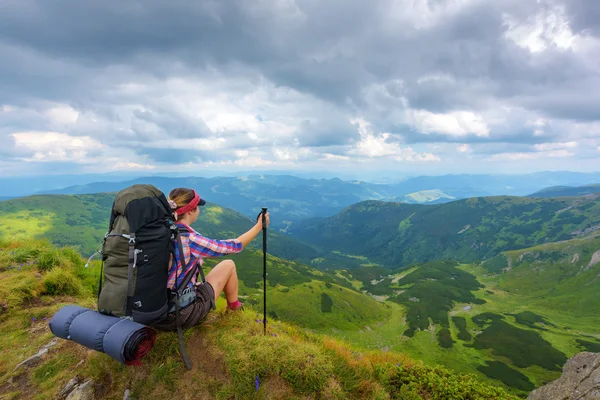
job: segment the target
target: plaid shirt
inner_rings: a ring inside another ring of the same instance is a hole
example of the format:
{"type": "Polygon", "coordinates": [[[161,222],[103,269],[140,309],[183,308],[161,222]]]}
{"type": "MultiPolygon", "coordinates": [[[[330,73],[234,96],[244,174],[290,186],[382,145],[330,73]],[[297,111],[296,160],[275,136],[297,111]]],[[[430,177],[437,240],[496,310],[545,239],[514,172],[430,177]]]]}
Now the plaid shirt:
{"type": "MultiPolygon", "coordinates": [[[[180,259],[179,244],[175,239],[174,247],[177,270],[174,268],[172,255],[170,261],[168,287],[172,289],[178,273],[178,286],[182,283],[185,275],[193,266],[196,261],[201,269],[204,261],[203,258],[209,258],[222,256],[239,253],[243,248],[242,244],[238,239],[220,240],[210,239],[201,235],[192,228],[182,223],[176,224],[181,227],[185,228],[190,232],[181,232],[181,238],[186,268],[182,271],[182,264],[180,259]]],[[[196,283],[196,276],[193,276],[188,287],[196,283]]]]}

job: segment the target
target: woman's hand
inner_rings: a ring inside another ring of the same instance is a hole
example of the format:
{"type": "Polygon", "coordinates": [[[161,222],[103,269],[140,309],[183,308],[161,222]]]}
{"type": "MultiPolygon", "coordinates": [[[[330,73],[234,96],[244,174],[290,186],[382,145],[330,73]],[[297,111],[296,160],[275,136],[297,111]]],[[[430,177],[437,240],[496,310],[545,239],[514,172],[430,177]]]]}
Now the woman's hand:
{"type": "MultiPolygon", "coordinates": [[[[247,232],[241,235],[238,239],[242,244],[245,249],[247,244],[251,242],[263,229],[262,220],[262,211],[257,217],[257,221],[253,228],[252,228],[247,232]]],[[[265,228],[269,226],[270,220],[270,216],[267,211],[265,214],[265,228]]]]}
{"type": "MultiPolygon", "coordinates": [[[[262,211],[257,217],[257,221],[256,226],[259,226],[262,230],[262,211]]],[[[270,222],[270,217],[269,212],[266,212],[265,215],[265,222],[267,228],[270,222]]]]}
{"type": "MultiPolygon", "coordinates": [[[[270,222],[270,217],[269,212],[266,212],[265,215],[265,222],[266,226],[264,227],[268,227],[268,226],[270,222]]],[[[261,225],[262,228],[262,216],[259,221],[261,225]]]]}

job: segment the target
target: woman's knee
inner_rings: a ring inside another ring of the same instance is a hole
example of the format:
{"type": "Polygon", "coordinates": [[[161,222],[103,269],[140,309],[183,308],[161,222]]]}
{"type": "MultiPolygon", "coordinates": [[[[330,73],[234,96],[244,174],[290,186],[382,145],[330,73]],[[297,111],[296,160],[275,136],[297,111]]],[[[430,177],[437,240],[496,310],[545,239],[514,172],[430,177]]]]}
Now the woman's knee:
{"type": "Polygon", "coordinates": [[[228,270],[235,271],[236,268],[235,263],[233,260],[228,260],[230,259],[222,261],[222,263],[228,270]]]}

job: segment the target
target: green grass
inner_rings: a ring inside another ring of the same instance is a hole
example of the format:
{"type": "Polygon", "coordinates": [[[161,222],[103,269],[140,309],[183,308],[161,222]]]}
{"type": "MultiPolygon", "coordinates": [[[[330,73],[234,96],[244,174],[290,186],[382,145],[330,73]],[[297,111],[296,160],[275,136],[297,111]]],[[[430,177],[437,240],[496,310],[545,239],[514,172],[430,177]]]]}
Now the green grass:
{"type": "MultiPolygon", "coordinates": [[[[184,335],[193,365],[192,371],[185,371],[178,349],[177,333],[161,331],[152,350],[139,367],[128,367],[118,363],[102,353],[90,351],[73,342],[61,340],[40,363],[13,372],[15,365],[35,352],[53,337],[48,328],[48,319],[65,304],[79,304],[85,307],[94,307],[94,289],[90,279],[97,271],[97,262],[89,269],[82,268],[82,260],[74,261],[72,249],[56,249],[43,243],[33,242],[25,244],[2,242],[0,254],[0,295],[4,302],[1,318],[4,333],[0,337],[0,394],[5,398],[22,398],[53,399],[72,376],[94,379],[95,397],[109,399],[121,399],[125,388],[130,389],[134,398],[185,398],[192,385],[196,397],[221,399],[238,398],[261,398],[286,399],[292,398],[367,399],[517,399],[501,388],[481,382],[470,375],[458,374],[445,368],[423,365],[398,352],[364,351],[337,339],[303,329],[294,324],[271,320],[265,337],[261,321],[255,319],[255,310],[226,313],[223,299],[219,299],[217,310],[201,325],[185,331],[184,335]],[[61,292],[72,290],[63,288],[47,294],[43,282],[53,276],[54,271],[61,271],[63,279],[79,282],[77,294],[68,295],[61,292]],[[54,251],[58,256],[57,263],[48,271],[37,266],[41,254],[54,251]],[[16,254],[25,265],[12,269],[16,254]],[[28,297],[18,296],[28,289],[28,297]],[[10,379],[20,383],[11,385],[10,379]]],[[[327,294],[332,301],[331,312],[322,312],[329,316],[335,311],[338,299],[333,293],[348,290],[335,285],[311,282],[312,290],[327,294]]]]}
{"type": "Polygon", "coordinates": [[[304,327],[321,331],[327,331],[334,329],[343,331],[360,329],[366,325],[374,324],[391,316],[391,311],[384,305],[364,295],[336,285],[329,287],[324,282],[313,280],[311,282],[286,288],[282,287],[269,291],[267,297],[268,309],[276,313],[276,318],[283,321],[292,322],[304,327]]]}

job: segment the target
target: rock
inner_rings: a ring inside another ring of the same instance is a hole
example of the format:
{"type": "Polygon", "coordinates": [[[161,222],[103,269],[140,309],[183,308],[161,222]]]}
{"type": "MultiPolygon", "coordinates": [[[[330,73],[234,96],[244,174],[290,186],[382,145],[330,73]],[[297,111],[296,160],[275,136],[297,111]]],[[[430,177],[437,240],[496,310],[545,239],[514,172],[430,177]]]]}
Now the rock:
{"type": "Polygon", "coordinates": [[[587,271],[592,268],[591,267],[600,262],[600,249],[593,254],[591,259],[589,263],[584,270],[585,271],[587,271]]]}
{"type": "Polygon", "coordinates": [[[80,381],[79,377],[74,377],[69,381],[61,391],[59,396],[61,397],[59,398],[64,398],[77,386],[80,381]]]}
{"type": "Polygon", "coordinates": [[[93,383],[94,383],[92,379],[88,379],[80,385],[76,386],[69,394],[66,400],[91,400],[94,398],[93,387],[93,383]]]}
{"type": "Polygon", "coordinates": [[[133,400],[131,396],[131,393],[129,389],[126,389],[124,392],[123,400],[133,400]]]}
{"type": "Polygon", "coordinates": [[[28,358],[20,363],[15,367],[13,371],[15,371],[21,367],[21,366],[25,366],[30,365],[39,360],[45,355],[48,353],[48,349],[44,348],[42,348],[42,349],[38,351],[38,353],[28,358]]]}
{"type": "Polygon", "coordinates": [[[600,353],[582,352],[569,359],[564,367],[562,376],[558,379],[530,393],[528,400],[551,400],[555,399],[564,400],[596,400],[600,399],[600,353]]]}
{"type": "Polygon", "coordinates": [[[465,306],[463,309],[463,310],[468,311],[472,309],[472,306],[465,306]]]}
{"type": "Polygon", "coordinates": [[[20,363],[15,367],[13,371],[15,371],[21,367],[22,366],[30,365],[31,364],[39,360],[48,353],[49,349],[50,348],[54,346],[58,343],[58,338],[56,338],[41,348],[38,352],[38,353],[28,358],[20,363]]]}

